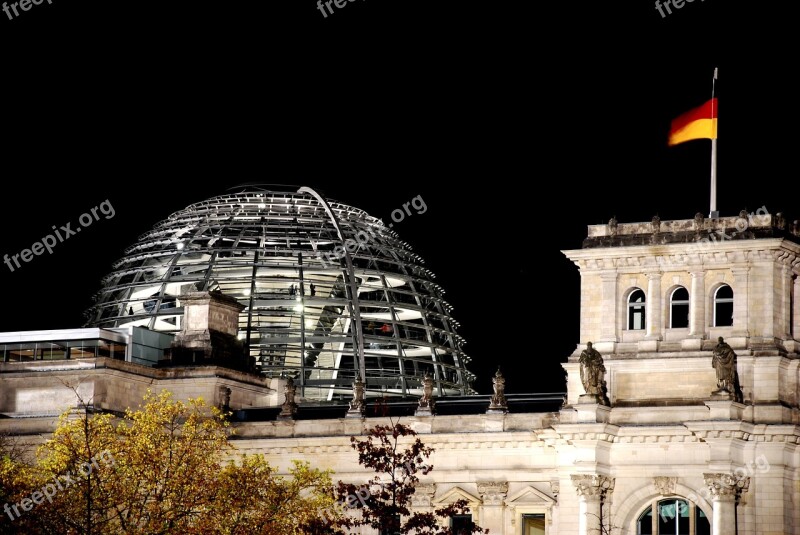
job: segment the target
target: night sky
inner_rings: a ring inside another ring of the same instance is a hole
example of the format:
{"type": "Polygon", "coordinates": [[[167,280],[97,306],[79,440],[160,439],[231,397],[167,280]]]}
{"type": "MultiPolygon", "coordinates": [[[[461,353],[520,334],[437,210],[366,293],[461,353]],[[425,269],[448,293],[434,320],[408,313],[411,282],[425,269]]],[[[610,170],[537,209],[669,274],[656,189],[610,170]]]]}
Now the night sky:
{"type": "Polygon", "coordinates": [[[724,216],[761,207],[799,218],[800,181],[795,164],[798,106],[788,72],[796,68],[794,20],[769,7],[777,2],[722,5],[721,0],[696,0],[662,17],[651,2],[426,2],[406,0],[355,0],[323,17],[313,0],[155,4],[55,0],[34,6],[12,21],[0,12],[0,39],[3,45],[5,88],[2,160],[4,222],[0,254],[16,254],[51,231],[107,200],[116,211],[13,272],[0,264],[4,300],[0,331],[76,328],[110,266],[136,238],[170,213],[244,183],[307,185],[389,222],[391,211],[420,195],[428,208],[393,227],[424,258],[454,307],[479,393],[491,393],[490,376],[499,364],[507,372],[507,392],[557,392],[565,389],[560,365],[579,343],[579,271],[559,251],[580,247],[588,225],[604,223],[612,216],[623,222],[692,218],[696,212],[709,213],[709,140],[666,147],[670,119],[710,99],[713,68],[719,67],[719,209],[724,216]]]}

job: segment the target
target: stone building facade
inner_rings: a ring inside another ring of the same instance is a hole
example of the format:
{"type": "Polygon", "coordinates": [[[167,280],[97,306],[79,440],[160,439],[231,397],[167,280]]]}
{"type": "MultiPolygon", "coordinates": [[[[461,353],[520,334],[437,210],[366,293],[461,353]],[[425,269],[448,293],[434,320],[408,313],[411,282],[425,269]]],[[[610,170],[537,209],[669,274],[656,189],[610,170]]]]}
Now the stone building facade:
{"type": "MultiPolygon", "coordinates": [[[[435,470],[421,478],[413,504],[423,511],[462,498],[469,502],[474,521],[495,533],[512,535],[599,534],[800,534],[800,229],[777,215],[742,212],[738,217],[647,222],[590,226],[583,248],[563,252],[581,271],[580,341],[563,366],[567,377],[567,392],[561,409],[543,412],[504,411],[502,395],[492,397],[492,410],[485,414],[403,416],[401,421],[415,429],[425,444],[436,449],[430,461],[435,470]],[[601,358],[602,368],[586,371],[589,342],[601,358]],[[587,377],[595,377],[599,393],[589,393],[587,377]]],[[[128,385],[144,384],[219,397],[220,387],[228,388],[231,409],[242,410],[284,404],[282,379],[262,380],[242,372],[213,367],[154,371],[133,363],[95,356],[73,370],[53,362],[0,362],[0,412],[25,418],[0,418],[0,429],[28,435],[53,429],[52,413],[63,408],[64,398],[39,396],[29,410],[9,404],[34,383],[40,389],[55,388],[61,374],[84,375],[114,388],[97,389],[102,408],[115,409],[136,401],[140,387],[130,388],[130,398],[119,397],[128,385]]],[[[336,472],[335,478],[359,484],[372,475],[359,466],[349,439],[388,419],[380,416],[295,419],[293,409],[286,418],[247,419],[235,423],[235,446],[240,453],[263,453],[284,471],[295,458],[336,472]]]]}

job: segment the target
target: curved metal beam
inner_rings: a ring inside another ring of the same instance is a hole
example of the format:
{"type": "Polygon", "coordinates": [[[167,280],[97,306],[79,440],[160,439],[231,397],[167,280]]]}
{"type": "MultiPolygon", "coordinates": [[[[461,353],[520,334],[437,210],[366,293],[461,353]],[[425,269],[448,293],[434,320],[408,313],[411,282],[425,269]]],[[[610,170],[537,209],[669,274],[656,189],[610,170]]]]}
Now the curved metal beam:
{"type": "Polygon", "coordinates": [[[316,191],[308,187],[302,187],[298,189],[298,193],[306,193],[311,195],[323,206],[336,230],[345,253],[347,282],[350,289],[353,310],[354,326],[354,335],[357,339],[354,344],[357,349],[357,357],[360,369],[361,381],[366,385],[364,342],[361,326],[360,307],[358,299],[358,290],[355,280],[355,274],[351,256],[346,247],[344,237],[337,219],[334,213],[325,199],[319,195],[316,191]]]}

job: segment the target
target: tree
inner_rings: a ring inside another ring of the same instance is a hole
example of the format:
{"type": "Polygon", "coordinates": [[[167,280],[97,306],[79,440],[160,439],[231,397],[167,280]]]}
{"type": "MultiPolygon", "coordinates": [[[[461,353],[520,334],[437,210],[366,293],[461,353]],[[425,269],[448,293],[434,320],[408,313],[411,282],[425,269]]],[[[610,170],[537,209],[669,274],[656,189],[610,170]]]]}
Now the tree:
{"type": "Polygon", "coordinates": [[[198,533],[217,533],[227,535],[248,535],[256,533],[275,535],[303,534],[313,532],[311,526],[316,524],[320,511],[331,509],[334,502],[333,486],[329,472],[312,469],[308,463],[294,461],[288,478],[275,475],[275,469],[260,455],[247,455],[242,458],[241,463],[231,463],[222,471],[218,480],[220,491],[216,496],[217,506],[197,525],[198,533]]]}
{"type": "Polygon", "coordinates": [[[287,478],[279,477],[261,455],[245,456],[241,462],[224,461],[235,453],[228,441],[230,431],[226,416],[200,399],[175,401],[170,393],[153,394],[148,392],[138,410],[129,409],[121,419],[109,414],[92,414],[83,401],[84,411],[64,413],[53,435],[39,450],[39,462],[33,466],[1,464],[0,476],[13,487],[12,504],[26,504],[10,522],[10,529],[21,533],[106,534],[262,534],[269,535],[302,533],[300,525],[334,502],[330,474],[296,463],[287,478]]]}
{"type": "Polygon", "coordinates": [[[32,474],[30,465],[24,457],[25,446],[15,437],[5,434],[0,434],[0,502],[3,508],[0,512],[0,533],[24,533],[24,530],[20,530],[13,524],[16,516],[12,507],[21,501],[28,493],[28,489],[32,487],[31,478],[32,474]]]}
{"type": "MultiPolygon", "coordinates": [[[[355,525],[369,526],[388,534],[409,534],[454,535],[450,527],[440,527],[437,518],[448,518],[454,515],[462,515],[469,512],[466,500],[460,500],[430,512],[412,512],[409,507],[418,479],[417,474],[428,475],[434,467],[426,462],[435,449],[423,444],[413,429],[390,420],[391,425],[378,425],[371,429],[365,441],[351,436],[351,445],[359,454],[359,464],[375,471],[377,475],[361,486],[339,482],[337,491],[340,499],[346,506],[360,509],[361,519],[351,519],[348,527],[355,525]]],[[[489,533],[471,521],[465,533],[489,533]]]]}

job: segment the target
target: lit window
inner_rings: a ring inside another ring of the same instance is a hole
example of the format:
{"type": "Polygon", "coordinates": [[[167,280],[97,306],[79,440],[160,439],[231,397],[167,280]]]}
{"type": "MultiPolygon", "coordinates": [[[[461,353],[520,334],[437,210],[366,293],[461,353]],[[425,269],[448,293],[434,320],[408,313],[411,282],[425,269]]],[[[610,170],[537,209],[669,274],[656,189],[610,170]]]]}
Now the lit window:
{"type": "Polygon", "coordinates": [[[670,301],[670,328],[687,328],[689,325],[689,294],[685,287],[680,287],[675,289],[672,293],[670,301]]]}
{"type": "Polygon", "coordinates": [[[628,300],[628,330],[641,330],[645,329],[645,294],[641,289],[637,289],[631,293],[628,300]]]}
{"type": "Polygon", "coordinates": [[[733,325],[733,304],[734,296],[733,291],[729,285],[721,285],[716,291],[714,297],[714,312],[713,325],[717,327],[733,325]]]}
{"type": "Polygon", "coordinates": [[[677,498],[672,498],[652,503],[639,517],[637,524],[637,535],[711,535],[710,524],[704,512],[693,503],[677,498]],[[689,520],[694,517],[694,527],[689,520]]]}
{"type": "Polygon", "coordinates": [[[523,523],[522,535],[545,535],[545,514],[522,514],[522,525],[523,523]]]}

